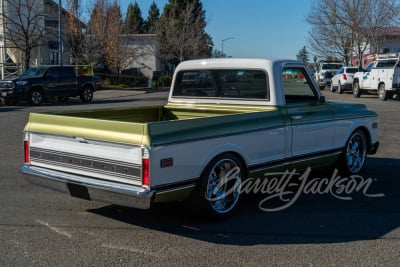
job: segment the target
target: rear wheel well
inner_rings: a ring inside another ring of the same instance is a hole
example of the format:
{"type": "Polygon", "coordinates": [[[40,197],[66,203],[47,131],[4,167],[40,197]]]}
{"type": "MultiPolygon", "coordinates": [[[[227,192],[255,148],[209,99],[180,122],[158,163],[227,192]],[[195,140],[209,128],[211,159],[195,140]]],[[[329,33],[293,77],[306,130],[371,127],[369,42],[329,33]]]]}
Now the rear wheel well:
{"type": "Polygon", "coordinates": [[[35,90],[40,91],[44,96],[44,91],[43,87],[39,86],[34,86],[30,88],[29,92],[31,92],[35,90]]]}
{"type": "Polygon", "coordinates": [[[212,161],[216,158],[221,156],[224,155],[233,155],[239,160],[241,164],[244,169],[245,177],[249,176],[248,175],[248,168],[246,162],[240,153],[233,151],[227,151],[216,155],[210,160],[209,160],[207,164],[212,161]]]}
{"type": "Polygon", "coordinates": [[[93,84],[91,83],[84,83],[81,87],[81,92],[84,88],[88,88],[88,87],[94,91],[95,88],[93,84]]]}

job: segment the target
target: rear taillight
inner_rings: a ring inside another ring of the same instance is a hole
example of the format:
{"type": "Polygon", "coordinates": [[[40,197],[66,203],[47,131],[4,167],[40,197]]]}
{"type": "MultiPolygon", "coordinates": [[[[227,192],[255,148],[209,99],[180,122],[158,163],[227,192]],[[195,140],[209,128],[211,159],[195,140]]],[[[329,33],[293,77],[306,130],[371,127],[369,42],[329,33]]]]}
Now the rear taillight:
{"type": "Polygon", "coordinates": [[[25,163],[29,163],[30,162],[29,145],[29,135],[27,132],[24,137],[24,161],[25,163]]]}
{"type": "Polygon", "coordinates": [[[142,185],[147,186],[151,185],[150,184],[149,166],[149,159],[143,159],[142,162],[142,185]]]}
{"type": "Polygon", "coordinates": [[[142,185],[145,186],[149,187],[150,185],[150,167],[149,152],[147,149],[143,148],[142,151],[142,185]]]}
{"type": "Polygon", "coordinates": [[[345,74],[343,74],[343,79],[346,80],[347,80],[347,75],[345,74]]]}

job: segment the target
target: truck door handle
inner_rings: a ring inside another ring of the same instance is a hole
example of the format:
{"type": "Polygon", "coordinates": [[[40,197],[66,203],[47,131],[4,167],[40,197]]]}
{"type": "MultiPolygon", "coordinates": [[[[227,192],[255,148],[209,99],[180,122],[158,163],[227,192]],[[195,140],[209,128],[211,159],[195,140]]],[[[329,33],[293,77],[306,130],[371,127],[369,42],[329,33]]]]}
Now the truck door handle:
{"type": "Polygon", "coordinates": [[[290,119],[297,120],[303,119],[303,116],[301,115],[295,115],[290,117],[292,118],[290,119]]]}

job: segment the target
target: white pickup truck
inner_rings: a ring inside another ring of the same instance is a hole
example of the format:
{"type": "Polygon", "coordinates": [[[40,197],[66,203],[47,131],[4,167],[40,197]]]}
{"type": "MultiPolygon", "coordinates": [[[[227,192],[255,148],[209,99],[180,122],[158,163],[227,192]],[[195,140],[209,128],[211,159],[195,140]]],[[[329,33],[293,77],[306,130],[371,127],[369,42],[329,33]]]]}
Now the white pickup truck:
{"type": "Polygon", "coordinates": [[[399,93],[400,91],[400,71],[399,58],[398,56],[392,57],[386,55],[382,56],[378,55],[376,61],[370,63],[366,68],[361,71],[354,74],[353,83],[353,93],[355,97],[359,97],[363,94],[368,93],[378,93],[379,99],[385,101],[392,98],[394,94],[399,93]]]}
{"type": "Polygon", "coordinates": [[[342,66],[343,68],[343,64],[339,62],[329,62],[321,61],[317,70],[314,75],[318,85],[319,85],[320,90],[323,90],[326,86],[330,86],[332,77],[334,76],[338,69],[339,70],[342,66]]]}
{"type": "Polygon", "coordinates": [[[25,162],[21,168],[31,182],[81,198],[126,206],[147,209],[154,203],[170,201],[188,201],[197,207],[196,211],[217,217],[227,216],[235,210],[241,197],[241,185],[246,182],[264,179],[269,172],[292,170],[301,171],[336,166],[345,174],[357,174],[363,168],[367,154],[376,153],[379,144],[377,136],[378,120],[376,113],[368,109],[362,104],[326,101],[303,62],[288,60],[242,59],[208,59],[183,62],[176,68],[167,104],[162,106],[138,107],[120,109],[90,110],[44,113],[31,113],[24,131],[25,162]]]}

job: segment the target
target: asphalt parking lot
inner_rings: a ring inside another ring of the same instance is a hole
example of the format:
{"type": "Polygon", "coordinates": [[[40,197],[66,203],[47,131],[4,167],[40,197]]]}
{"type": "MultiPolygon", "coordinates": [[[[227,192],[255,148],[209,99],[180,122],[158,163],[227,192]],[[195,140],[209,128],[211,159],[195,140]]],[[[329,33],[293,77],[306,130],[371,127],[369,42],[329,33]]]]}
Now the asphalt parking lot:
{"type": "Polygon", "coordinates": [[[133,266],[140,265],[163,266],[208,266],[212,265],[255,266],[400,266],[400,183],[398,171],[400,164],[400,100],[394,99],[384,102],[372,95],[355,98],[347,92],[341,95],[325,90],[324,93],[328,100],[337,100],[363,102],[380,116],[379,135],[381,145],[377,154],[370,157],[361,176],[372,181],[367,193],[354,193],[349,200],[339,199],[330,194],[318,195],[303,195],[290,207],[278,212],[264,212],[258,207],[264,196],[247,196],[236,216],[223,221],[207,221],[187,214],[176,203],[157,206],[151,210],[137,210],[77,199],[29,184],[20,173],[19,168],[23,160],[22,130],[30,112],[78,109],[96,109],[145,105],[156,105],[165,103],[168,92],[122,91],[103,91],[97,92],[93,103],[85,104],[72,100],[66,103],[49,103],[39,107],[33,107],[23,104],[15,106],[0,106],[0,266],[133,266]]]}

